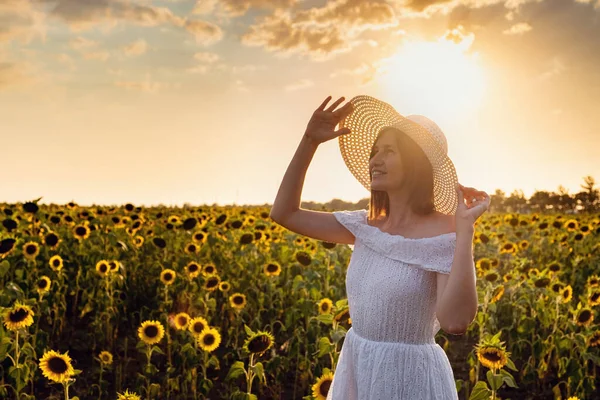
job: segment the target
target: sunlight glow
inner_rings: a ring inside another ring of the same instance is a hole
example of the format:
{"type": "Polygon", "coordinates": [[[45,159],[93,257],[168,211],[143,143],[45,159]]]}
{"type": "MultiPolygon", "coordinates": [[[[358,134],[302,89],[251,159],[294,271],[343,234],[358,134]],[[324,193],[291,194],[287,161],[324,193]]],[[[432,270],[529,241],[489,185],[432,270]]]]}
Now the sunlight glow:
{"type": "Polygon", "coordinates": [[[486,82],[485,75],[479,61],[478,53],[469,54],[468,51],[474,39],[474,35],[465,35],[460,32],[451,31],[448,35],[434,42],[418,40],[405,42],[398,53],[382,62],[379,77],[381,88],[393,105],[409,105],[421,114],[429,113],[435,116],[446,118],[458,114],[464,116],[477,110],[481,105],[485,90],[486,82]]]}

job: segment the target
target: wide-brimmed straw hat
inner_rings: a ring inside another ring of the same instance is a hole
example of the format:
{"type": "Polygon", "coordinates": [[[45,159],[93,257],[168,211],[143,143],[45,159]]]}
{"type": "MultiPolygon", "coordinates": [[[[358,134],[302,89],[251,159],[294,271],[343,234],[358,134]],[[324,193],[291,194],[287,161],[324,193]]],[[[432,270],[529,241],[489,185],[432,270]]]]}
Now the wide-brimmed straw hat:
{"type": "Polygon", "coordinates": [[[359,95],[348,101],[354,105],[353,111],[339,122],[339,129],[349,128],[351,132],[339,136],[339,145],[342,156],[349,170],[362,185],[369,191],[371,181],[369,169],[369,162],[371,150],[379,132],[385,127],[391,127],[399,129],[411,138],[422,148],[433,168],[434,198],[434,205],[436,210],[445,214],[455,214],[458,204],[457,184],[458,180],[455,168],[447,154],[448,148],[446,137],[438,125],[427,117],[420,115],[410,115],[405,117],[400,114],[389,104],[370,96],[364,95],[359,95]]]}

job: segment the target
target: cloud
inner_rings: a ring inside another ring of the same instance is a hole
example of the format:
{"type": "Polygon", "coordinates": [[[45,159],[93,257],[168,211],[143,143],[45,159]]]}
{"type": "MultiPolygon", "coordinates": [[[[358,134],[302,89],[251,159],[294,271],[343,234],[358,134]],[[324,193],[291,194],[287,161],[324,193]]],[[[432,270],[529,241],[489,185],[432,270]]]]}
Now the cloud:
{"type": "Polygon", "coordinates": [[[205,45],[210,45],[216,42],[221,40],[223,36],[223,31],[219,26],[209,22],[196,20],[186,20],[185,23],[185,29],[189,32],[195,36],[196,42],[205,45]]]}
{"type": "MultiPolygon", "coordinates": [[[[38,84],[44,81],[47,77],[37,64],[35,64],[29,61],[0,61],[0,91],[18,87],[38,84]]],[[[0,60],[6,60],[6,58],[0,52],[0,60]]]]}
{"type": "Polygon", "coordinates": [[[192,11],[193,14],[216,14],[228,17],[238,17],[248,13],[246,12],[252,8],[257,9],[288,9],[296,4],[297,0],[197,0],[193,10],[192,11]]]}
{"type": "Polygon", "coordinates": [[[98,51],[86,52],[82,53],[82,54],[85,59],[92,60],[106,61],[110,56],[110,52],[103,50],[105,51],[98,51]]]}
{"type": "Polygon", "coordinates": [[[240,92],[249,92],[250,90],[243,81],[238,79],[234,81],[234,89],[240,92]]]}
{"type": "Polygon", "coordinates": [[[4,90],[6,88],[10,86],[15,85],[26,80],[25,76],[21,72],[16,63],[2,62],[0,65],[0,90],[4,90]]]}
{"type": "Polygon", "coordinates": [[[566,68],[565,64],[561,60],[559,57],[555,56],[552,60],[550,64],[551,64],[549,69],[539,75],[538,78],[540,80],[546,80],[557,75],[558,75],[563,72],[566,68]]]}
{"type": "Polygon", "coordinates": [[[363,63],[358,66],[354,68],[350,68],[342,69],[332,72],[330,75],[331,78],[344,77],[342,76],[361,77],[360,83],[363,85],[368,83],[374,79],[378,72],[379,61],[376,61],[371,63],[363,63]]]}
{"type": "Polygon", "coordinates": [[[532,30],[532,26],[527,23],[523,22],[512,25],[510,28],[503,31],[503,34],[512,35],[519,35],[527,32],[532,30]]]}
{"type": "Polygon", "coordinates": [[[575,0],[575,2],[579,3],[588,4],[592,4],[594,7],[594,9],[600,9],[600,0],[575,0]]]}
{"type": "Polygon", "coordinates": [[[286,91],[295,91],[308,88],[314,86],[314,82],[312,80],[306,79],[301,79],[300,81],[285,86],[284,89],[286,91]]]}
{"type": "Polygon", "coordinates": [[[194,59],[201,62],[212,63],[216,62],[221,58],[218,54],[210,52],[198,52],[194,54],[194,59]]]}
{"type": "Polygon", "coordinates": [[[79,30],[89,29],[100,23],[108,23],[115,24],[119,21],[130,22],[138,25],[151,27],[161,25],[169,25],[182,28],[194,36],[199,43],[209,44],[222,38],[223,33],[220,27],[210,22],[188,19],[175,15],[168,7],[159,7],[122,0],[39,0],[55,5],[50,10],[50,15],[65,21],[72,29],[79,30]]]}
{"type": "Polygon", "coordinates": [[[0,0],[0,43],[14,40],[18,40],[24,44],[30,43],[33,39],[38,38],[45,42],[46,36],[45,14],[36,7],[32,2],[20,0],[0,0]]]}
{"type": "Polygon", "coordinates": [[[123,47],[123,52],[128,56],[138,56],[145,53],[146,52],[148,47],[146,41],[142,39],[139,39],[123,47]]]}
{"type": "Polygon", "coordinates": [[[82,51],[83,49],[95,47],[98,43],[92,40],[79,36],[69,41],[69,46],[73,49],[78,51],[82,51]]]}
{"type": "Polygon", "coordinates": [[[157,93],[162,90],[171,88],[180,87],[180,84],[174,84],[166,82],[160,82],[152,80],[149,74],[146,74],[145,79],[141,81],[116,81],[115,86],[127,89],[128,90],[134,90],[141,91],[147,93],[157,93]]]}
{"type": "Polygon", "coordinates": [[[88,60],[93,60],[106,61],[110,57],[110,53],[105,50],[98,49],[98,42],[86,38],[84,37],[78,36],[69,41],[69,47],[74,50],[80,53],[82,57],[88,60]]]}
{"type": "Polygon", "coordinates": [[[354,39],[364,31],[385,29],[397,26],[397,22],[392,8],[380,2],[367,2],[363,0],[339,0],[327,3],[324,7],[317,7],[296,12],[277,10],[272,14],[263,17],[257,24],[250,26],[249,30],[241,37],[242,43],[248,46],[259,46],[284,57],[296,53],[306,54],[316,61],[323,61],[331,58],[338,54],[348,52],[364,42],[354,39]]]}
{"type": "Polygon", "coordinates": [[[56,56],[56,60],[63,64],[67,67],[72,71],[76,70],[76,67],[75,62],[72,58],[72,57],[65,53],[61,53],[56,56]]]}

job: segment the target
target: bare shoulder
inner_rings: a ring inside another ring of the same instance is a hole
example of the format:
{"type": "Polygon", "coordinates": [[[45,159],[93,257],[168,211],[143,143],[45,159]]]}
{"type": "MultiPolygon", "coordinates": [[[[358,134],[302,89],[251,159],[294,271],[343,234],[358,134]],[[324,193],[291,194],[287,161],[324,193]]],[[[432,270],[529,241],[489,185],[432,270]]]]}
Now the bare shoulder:
{"type": "Polygon", "coordinates": [[[455,216],[442,213],[436,210],[432,219],[432,224],[435,230],[440,234],[442,234],[456,231],[456,223],[455,216]]]}

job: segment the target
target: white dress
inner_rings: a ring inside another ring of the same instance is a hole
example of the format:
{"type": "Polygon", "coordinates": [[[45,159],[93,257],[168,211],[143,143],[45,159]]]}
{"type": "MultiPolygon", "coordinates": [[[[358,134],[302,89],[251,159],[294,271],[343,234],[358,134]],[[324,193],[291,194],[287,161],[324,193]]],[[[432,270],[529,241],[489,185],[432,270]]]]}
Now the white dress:
{"type": "Polygon", "coordinates": [[[367,224],[368,210],[334,211],[335,218],[350,231],[356,238],[345,281],[352,327],[347,332],[326,400],[457,400],[458,396],[451,365],[444,350],[435,342],[434,337],[441,327],[435,315],[436,291],[436,272],[449,274],[453,260],[457,234],[453,232],[427,238],[412,239],[383,232],[378,228],[367,224]]]}

